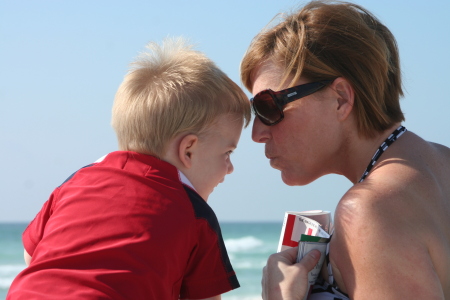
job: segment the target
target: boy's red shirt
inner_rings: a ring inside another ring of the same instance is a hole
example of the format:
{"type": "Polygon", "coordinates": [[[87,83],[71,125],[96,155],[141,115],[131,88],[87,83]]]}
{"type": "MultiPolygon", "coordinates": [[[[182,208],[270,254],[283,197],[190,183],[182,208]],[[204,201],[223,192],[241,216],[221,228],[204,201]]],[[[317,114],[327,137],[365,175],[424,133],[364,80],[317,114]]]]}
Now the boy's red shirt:
{"type": "Polygon", "coordinates": [[[18,275],[10,287],[7,299],[162,299],[205,298],[224,293],[239,286],[226,251],[217,219],[209,205],[190,187],[182,182],[179,171],[173,166],[154,157],[133,152],[118,151],[110,153],[100,162],[92,164],[76,172],[54,191],[39,213],[24,232],[23,239],[25,249],[32,257],[31,265],[18,275]]]}

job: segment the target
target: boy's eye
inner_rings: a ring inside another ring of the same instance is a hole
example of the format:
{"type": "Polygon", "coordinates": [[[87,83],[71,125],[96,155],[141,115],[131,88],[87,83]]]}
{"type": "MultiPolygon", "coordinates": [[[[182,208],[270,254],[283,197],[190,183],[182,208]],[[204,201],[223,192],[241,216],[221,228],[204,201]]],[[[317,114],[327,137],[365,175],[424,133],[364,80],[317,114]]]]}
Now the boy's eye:
{"type": "Polygon", "coordinates": [[[227,155],[231,155],[233,152],[233,150],[230,150],[226,152],[227,155]]]}

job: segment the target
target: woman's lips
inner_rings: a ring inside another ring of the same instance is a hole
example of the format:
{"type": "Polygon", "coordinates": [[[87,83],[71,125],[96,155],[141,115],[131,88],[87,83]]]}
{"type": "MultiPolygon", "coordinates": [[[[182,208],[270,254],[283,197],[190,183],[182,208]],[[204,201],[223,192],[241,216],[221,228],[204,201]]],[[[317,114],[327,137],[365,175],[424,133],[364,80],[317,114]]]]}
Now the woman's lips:
{"type": "Polygon", "coordinates": [[[272,155],[265,153],[267,154],[265,154],[267,159],[272,159],[276,158],[272,155]]]}

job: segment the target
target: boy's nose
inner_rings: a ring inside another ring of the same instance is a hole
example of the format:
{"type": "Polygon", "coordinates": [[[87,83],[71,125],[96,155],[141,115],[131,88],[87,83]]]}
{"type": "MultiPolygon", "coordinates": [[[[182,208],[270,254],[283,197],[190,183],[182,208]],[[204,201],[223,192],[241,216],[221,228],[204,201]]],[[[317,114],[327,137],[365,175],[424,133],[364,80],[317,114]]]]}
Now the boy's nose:
{"type": "Polygon", "coordinates": [[[252,129],[252,139],[254,142],[261,143],[266,143],[269,138],[269,126],[264,125],[257,116],[254,119],[252,129]]]}
{"type": "Polygon", "coordinates": [[[231,160],[228,166],[227,174],[231,174],[234,170],[234,167],[232,163],[231,164],[231,160]]]}

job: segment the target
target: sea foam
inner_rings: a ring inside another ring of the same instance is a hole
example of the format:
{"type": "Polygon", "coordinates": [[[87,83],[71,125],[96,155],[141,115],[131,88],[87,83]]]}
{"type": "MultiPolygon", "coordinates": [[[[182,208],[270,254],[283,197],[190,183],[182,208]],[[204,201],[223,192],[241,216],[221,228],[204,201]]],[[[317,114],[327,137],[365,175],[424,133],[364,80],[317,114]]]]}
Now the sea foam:
{"type": "Polygon", "coordinates": [[[241,238],[235,239],[226,239],[225,242],[226,247],[228,252],[237,252],[248,251],[254,249],[263,245],[263,241],[252,236],[246,236],[241,238]]]}
{"type": "Polygon", "coordinates": [[[0,265],[0,289],[8,289],[14,279],[17,275],[19,273],[27,266],[20,264],[15,264],[13,265],[0,265]]]}

